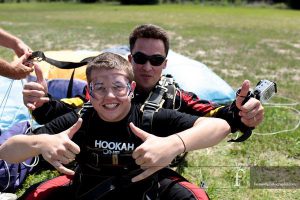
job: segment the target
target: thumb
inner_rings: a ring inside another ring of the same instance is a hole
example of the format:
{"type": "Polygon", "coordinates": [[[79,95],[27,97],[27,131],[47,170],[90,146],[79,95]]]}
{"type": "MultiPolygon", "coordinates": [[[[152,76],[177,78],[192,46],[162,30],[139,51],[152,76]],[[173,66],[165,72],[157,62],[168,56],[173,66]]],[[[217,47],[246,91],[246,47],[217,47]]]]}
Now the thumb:
{"type": "Polygon", "coordinates": [[[129,125],[133,133],[143,141],[147,140],[147,138],[148,138],[150,134],[137,127],[131,122],[129,125]]]}
{"type": "Polygon", "coordinates": [[[28,60],[28,59],[31,55],[31,53],[26,53],[24,54],[19,58],[22,63],[23,63],[28,60]]]}
{"type": "Polygon", "coordinates": [[[35,81],[40,84],[44,87],[45,94],[46,93],[48,93],[48,89],[46,80],[44,78],[43,73],[40,67],[37,63],[34,63],[34,68],[37,80],[35,81]]]}
{"type": "Polygon", "coordinates": [[[237,93],[236,102],[236,106],[240,109],[242,106],[243,101],[244,101],[247,96],[250,89],[250,82],[249,80],[245,80],[242,85],[240,91],[238,95],[237,93]]]}
{"type": "Polygon", "coordinates": [[[43,85],[44,80],[43,73],[40,67],[37,63],[34,63],[35,69],[34,67],[35,71],[35,72],[37,80],[36,82],[43,85]]]}
{"type": "Polygon", "coordinates": [[[82,124],[82,118],[79,118],[78,120],[73,126],[66,130],[66,133],[71,140],[77,131],[78,131],[82,124]]]}

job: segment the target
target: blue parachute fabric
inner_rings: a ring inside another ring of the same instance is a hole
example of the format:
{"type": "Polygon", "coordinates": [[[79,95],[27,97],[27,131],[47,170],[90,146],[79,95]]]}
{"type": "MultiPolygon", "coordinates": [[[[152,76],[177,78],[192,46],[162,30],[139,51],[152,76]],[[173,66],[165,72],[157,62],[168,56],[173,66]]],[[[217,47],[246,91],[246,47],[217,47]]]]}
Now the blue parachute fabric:
{"type": "MultiPolygon", "coordinates": [[[[15,135],[21,134],[25,134],[30,127],[29,119],[31,118],[28,110],[23,104],[23,97],[22,93],[23,85],[22,81],[18,80],[14,81],[0,76],[0,85],[1,83],[0,92],[0,144],[2,144],[9,138],[15,135]]],[[[26,163],[10,164],[3,160],[0,160],[0,192],[15,192],[17,188],[19,188],[32,168],[27,165],[31,164],[32,158],[30,158],[24,162],[26,163]]]]}
{"type": "Polygon", "coordinates": [[[172,75],[181,88],[185,89],[184,90],[193,92],[198,95],[201,99],[205,99],[220,104],[225,104],[233,101],[235,97],[235,93],[231,86],[224,80],[205,65],[198,61],[194,60],[170,50],[168,57],[167,66],[164,72],[172,75]]]}
{"type": "MultiPolygon", "coordinates": [[[[32,163],[33,159],[34,158],[30,158],[25,161],[21,163],[9,163],[3,160],[0,160],[0,192],[15,192],[21,185],[29,173],[36,164],[37,164],[38,160],[34,159],[34,163],[32,163]]],[[[9,138],[13,136],[23,134],[27,134],[30,129],[31,125],[28,121],[23,121],[16,123],[7,130],[1,134],[0,139],[0,144],[2,144],[9,138]]]]}
{"type": "Polygon", "coordinates": [[[26,107],[23,103],[23,96],[22,94],[23,84],[21,80],[13,80],[0,76],[0,86],[1,84],[0,91],[0,128],[1,134],[2,134],[11,127],[16,124],[27,120],[30,119],[30,113],[26,107]]]}
{"type": "MultiPolygon", "coordinates": [[[[235,97],[235,93],[231,86],[215,73],[205,65],[198,61],[194,60],[170,50],[168,56],[167,66],[165,70],[164,69],[164,74],[171,74],[182,89],[192,92],[198,95],[201,99],[205,99],[219,104],[225,104],[233,101],[235,97]]],[[[125,58],[130,53],[129,46],[118,46],[104,50],[102,51],[106,51],[116,53],[124,56],[125,58]]]]}

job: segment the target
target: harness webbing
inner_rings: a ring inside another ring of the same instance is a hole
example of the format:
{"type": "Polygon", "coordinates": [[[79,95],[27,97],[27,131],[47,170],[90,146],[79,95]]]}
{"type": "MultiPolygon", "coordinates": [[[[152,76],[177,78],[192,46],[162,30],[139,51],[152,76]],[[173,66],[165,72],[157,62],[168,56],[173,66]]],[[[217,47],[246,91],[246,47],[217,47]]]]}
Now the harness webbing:
{"type": "MultiPolygon", "coordinates": [[[[143,113],[142,122],[143,130],[144,130],[151,133],[152,131],[152,125],[153,117],[154,113],[158,111],[162,107],[165,102],[166,97],[167,98],[173,98],[172,104],[173,103],[174,104],[174,100],[176,97],[176,89],[173,80],[174,79],[170,76],[162,76],[160,81],[158,85],[156,85],[155,89],[151,92],[143,105],[142,104],[141,110],[143,113]]],[[[171,107],[174,108],[174,105],[171,107]]]]}
{"type": "MultiPolygon", "coordinates": [[[[109,172],[102,175],[92,174],[94,175],[84,173],[80,171],[78,171],[79,178],[78,181],[82,181],[84,179],[88,179],[89,176],[102,178],[103,180],[96,185],[92,188],[82,194],[77,194],[77,198],[80,200],[87,200],[92,199],[99,200],[103,198],[106,199],[110,194],[115,192],[120,188],[132,187],[131,179],[135,176],[143,172],[143,170],[139,168],[132,169],[132,168],[129,164],[123,168],[123,171],[113,176],[109,176],[109,172]]],[[[83,135],[82,139],[83,145],[87,145],[84,140],[88,137],[88,132],[90,124],[92,112],[92,103],[88,102],[84,104],[84,105],[81,111],[78,113],[86,123],[84,125],[82,135],[83,135]]],[[[148,186],[143,194],[145,196],[141,199],[145,200],[149,199],[154,200],[158,200],[158,179],[157,174],[153,174],[151,178],[149,184],[149,188],[148,186]]],[[[94,161],[93,156],[91,151],[88,151],[88,145],[87,148],[87,154],[83,155],[88,157],[88,163],[85,163],[85,165],[92,169],[102,171],[110,167],[102,163],[102,169],[100,167],[101,163],[97,163],[93,164],[94,161]]],[[[120,160],[126,161],[127,159],[124,157],[131,157],[131,153],[126,155],[118,155],[120,160]]],[[[96,159],[98,161],[98,155],[96,159]]]]}
{"type": "MultiPolygon", "coordinates": [[[[143,171],[142,169],[139,169],[132,171],[125,175],[108,177],[106,178],[102,181],[86,192],[82,194],[78,197],[78,200],[91,200],[89,199],[99,200],[103,198],[106,199],[112,192],[116,192],[116,189],[121,188],[128,188],[134,184],[134,183],[131,182],[132,177],[133,177],[139,174],[143,171]]],[[[159,186],[158,183],[158,179],[157,175],[153,175],[150,179],[149,186],[145,191],[141,200],[146,200],[150,199],[153,200],[157,200],[159,199],[157,191],[159,186]]]]}
{"type": "Polygon", "coordinates": [[[85,65],[89,62],[95,58],[96,57],[89,57],[84,59],[79,62],[72,62],[64,61],[60,61],[46,57],[44,53],[41,51],[36,51],[32,53],[32,55],[28,58],[31,59],[35,59],[38,61],[42,61],[42,60],[50,64],[62,69],[74,69],[85,65]]]}
{"type": "MultiPolygon", "coordinates": [[[[143,130],[148,132],[151,133],[152,131],[152,125],[153,117],[154,113],[158,111],[161,107],[162,108],[164,103],[166,103],[165,108],[171,109],[175,109],[175,105],[176,93],[178,87],[174,81],[172,76],[170,75],[166,75],[161,77],[161,79],[158,84],[155,88],[149,95],[144,104],[142,105],[141,110],[143,112],[142,121],[142,126],[143,130]],[[171,99],[171,101],[166,101],[167,99],[171,99]]],[[[172,167],[176,166],[184,160],[187,154],[188,153],[184,153],[179,155],[174,159],[170,165],[172,167]]]]}

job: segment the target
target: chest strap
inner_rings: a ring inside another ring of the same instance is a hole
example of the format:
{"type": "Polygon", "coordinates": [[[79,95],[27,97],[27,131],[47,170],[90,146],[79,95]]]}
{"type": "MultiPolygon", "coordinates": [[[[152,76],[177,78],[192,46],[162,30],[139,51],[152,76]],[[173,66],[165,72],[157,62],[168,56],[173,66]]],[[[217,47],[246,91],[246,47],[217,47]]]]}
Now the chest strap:
{"type": "MultiPolygon", "coordinates": [[[[142,120],[142,124],[143,130],[144,130],[151,133],[152,131],[152,125],[153,117],[154,113],[158,111],[162,107],[165,102],[166,97],[167,98],[171,98],[174,100],[171,102],[175,103],[176,89],[174,85],[174,82],[172,77],[168,76],[162,76],[161,79],[154,89],[149,95],[144,104],[142,105],[141,110],[143,113],[142,120]]],[[[174,105],[171,106],[174,107],[174,105]]]]}

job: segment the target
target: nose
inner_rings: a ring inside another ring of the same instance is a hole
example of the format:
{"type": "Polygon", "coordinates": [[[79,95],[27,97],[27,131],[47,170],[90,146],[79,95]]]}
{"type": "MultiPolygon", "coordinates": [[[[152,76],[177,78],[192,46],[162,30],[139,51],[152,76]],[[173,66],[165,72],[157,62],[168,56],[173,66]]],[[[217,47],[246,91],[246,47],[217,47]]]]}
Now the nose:
{"type": "Polygon", "coordinates": [[[149,59],[143,66],[143,70],[146,71],[151,71],[152,70],[152,66],[149,61],[149,59]]]}
{"type": "Polygon", "coordinates": [[[106,95],[105,96],[109,98],[115,98],[116,96],[114,93],[112,88],[108,88],[106,91],[106,95]]]}

